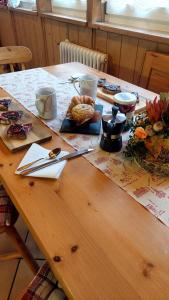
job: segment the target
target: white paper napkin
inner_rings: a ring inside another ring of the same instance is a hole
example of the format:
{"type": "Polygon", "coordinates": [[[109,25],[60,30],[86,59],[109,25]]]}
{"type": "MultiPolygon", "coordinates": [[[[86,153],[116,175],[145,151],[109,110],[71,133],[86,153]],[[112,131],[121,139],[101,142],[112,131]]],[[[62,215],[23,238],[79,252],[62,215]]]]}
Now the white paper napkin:
{"type": "MultiPolygon", "coordinates": [[[[63,161],[58,163],[57,163],[34,172],[27,175],[25,176],[38,177],[47,178],[51,178],[58,179],[61,174],[61,173],[67,162],[68,161],[63,161]]],[[[35,143],[33,143],[25,155],[21,162],[17,168],[22,167],[22,166],[40,158],[49,156],[48,155],[48,153],[52,150],[48,150],[35,143]]],[[[32,167],[34,167],[46,162],[50,162],[49,161],[47,158],[46,160],[42,160],[34,164],[32,167]]],[[[56,157],[59,158],[70,153],[66,151],[65,151],[61,151],[61,153],[56,157]]],[[[16,170],[15,173],[19,175],[21,173],[20,172],[16,170]]]]}

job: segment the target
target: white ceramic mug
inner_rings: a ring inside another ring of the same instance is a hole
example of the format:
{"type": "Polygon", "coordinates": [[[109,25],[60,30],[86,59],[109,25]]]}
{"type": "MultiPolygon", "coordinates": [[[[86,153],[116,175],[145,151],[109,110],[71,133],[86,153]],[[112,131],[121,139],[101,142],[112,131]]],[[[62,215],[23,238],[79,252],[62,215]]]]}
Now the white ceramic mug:
{"type": "Polygon", "coordinates": [[[35,104],[39,114],[39,116],[45,119],[52,119],[56,117],[57,113],[56,93],[55,89],[54,89],[50,87],[45,87],[47,88],[40,88],[36,93],[36,99],[35,104]]]}
{"type": "Polygon", "coordinates": [[[74,86],[79,95],[86,95],[92,97],[94,99],[96,99],[97,94],[97,90],[98,78],[96,76],[88,74],[86,74],[79,78],[79,82],[80,92],[76,86],[76,83],[74,83],[74,86]]]}

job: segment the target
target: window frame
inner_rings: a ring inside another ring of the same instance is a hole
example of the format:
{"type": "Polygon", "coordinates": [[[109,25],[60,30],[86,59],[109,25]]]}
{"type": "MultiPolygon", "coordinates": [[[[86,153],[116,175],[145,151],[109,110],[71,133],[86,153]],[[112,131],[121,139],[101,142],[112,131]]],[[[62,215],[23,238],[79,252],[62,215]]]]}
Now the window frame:
{"type": "Polygon", "coordinates": [[[0,5],[1,9],[5,8],[6,9],[13,10],[17,11],[21,13],[23,11],[24,13],[35,14],[35,13],[41,17],[46,18],[50,18],[59,21],[77,25],[87,27],[93,29],[97,29],[108,33],[110,32],[123,35],[134,37],[147,40],[169,44],[169,33],[161,31],[141,29],[129,26],[120,25],[107,23],[105,21],[106,4],[106,0],[87,0],[87,18],[86,20],[78,18],[67,16],[63,16],[52,13],[52,9],[51,0],[36,0],[37,8],[37,12],[20,8],[9,8],[0,5]]]}
{"type": "MultiPolygon", "coordinates": [[[[147,12],[146,11],[142,12],[142,16],[141,14],[139,15],[138,7],[136,5],[132,11],[132,5],[130,5],[124,4],[124,8],[119,8],[119,12],[118,10],[117,13],[115,7],[111,14],[111,8],[113,8],[113,6],[109,8],[110,12],[106,11],[105,21],[108,23],[115,25],[124,25],[127,27],[132,27],[132,26],[136,28],[155,31],[169,32],[169,5],[164,11],[162,8],[158,7],[151,9],[149,8],[147,12]],[[134,14],[137,12],[137,15],[134,14]]],[[[106,1],[109,2],[111,1],[106,1]]],[[[108,2],[107,5],[108,7],[108,2]]]]}
{"type": "Polygon", "coordinates": [[[130,36],[132,37],[139,38],[147,40],[169,44],[169,32],[159,31],[161,30],[156,30],[144,29],[131,26],[114,24],[106,22],[105,20],[106,10],[106,2],[108,1],[103,0],[88,0],[88,3],[91,1],[91,5],[89,3],[89,8],[90,10],[88,13],[88,24],[89,28],[91,28],[113,33],[130,36]],[[94,11],[95,11],[93,14],[91,10],[94,6],[95,7],[94,11]]]}

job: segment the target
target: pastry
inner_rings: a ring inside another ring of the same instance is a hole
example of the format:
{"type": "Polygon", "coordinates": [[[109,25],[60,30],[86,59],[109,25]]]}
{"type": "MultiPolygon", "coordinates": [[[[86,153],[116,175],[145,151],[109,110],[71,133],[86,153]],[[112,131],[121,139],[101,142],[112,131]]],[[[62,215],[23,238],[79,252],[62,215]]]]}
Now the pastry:
{"type": "Polygon", "coordinates": [[[116,85],[107,83],[102,87],[102,91],[105,93],[114,95],[114,94],[122,92],[121,91],[121,90],[119,85],[116,85]]]}
{"type": "Polygon", "coordinates": [[[106,79],[104,78],[100,78],[98,81],[97,87],[98,86],[99,87],[103,87],[106,83],[106,79]]]}
{"type": "Polygon", "coordinates": [[[4,99],[0,99],[0,111],[7,111],[9,106],[11,102],[11,99],[5,98],[4,99]]]}
{"type": "Polygon", "coordinates": [[[87,104],[79,104],[75,106],[74,106],[71,112],[71,115],[72,119],[80,125],[93,118],[94,114],[95,114],[95,110],[94,109],[91,105],[87,104]]]}
{"type": "Polygon", "coordinates": [[[7,118],[8,119],[13,121],[17,121],[22,117],[23,113],[22,111],[7,111],[9,112],[5,112],[1,114],[2,116],[7,118]]]}
{"type": "Polygon", "coordinates": [[[93,107],[94,107],[95,103],[95,102],[92,97],[90,97],[85,95],[83,96],[74,96],[72,99],[68,109],[68,114],[70,114],[74,106],[78,105],[79,104],[87,104],[93,107]]]}
{"type": "Polygon", "coordinates": [[[16,124],[10,125],[10,126],[7,131],[7,136],[10,137],[20,139],[26,139],[27,137],[28,132],[32,129],[32,124],[30,123],[26,124],[16,124]]]}
{"type": "Polygon", "coordinates": [[[16,122],[22,117],[23,113],[22,111],[9,111],[1,113],[0,118],[0,124],[2,124],[7,125],[12,123],[12,121],[15,121],[16,122]]]}

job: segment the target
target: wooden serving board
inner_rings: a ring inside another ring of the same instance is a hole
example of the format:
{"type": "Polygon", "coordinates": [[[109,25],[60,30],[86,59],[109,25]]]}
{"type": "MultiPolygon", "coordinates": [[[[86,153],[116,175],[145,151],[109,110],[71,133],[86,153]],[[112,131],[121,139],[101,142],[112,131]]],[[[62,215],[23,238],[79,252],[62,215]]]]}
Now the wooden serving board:
{"type": "MultiPolygon", "coordinates": [[[[114,96],[110,94],[107,94],[103,92],[101,87],[100,86],[97,90],[97,97],[102,99],[108,102],[113,104],[115,103],[114,100],[114,96]]],[[[146,106],[146,102],[144,98],[140,96],[139,97],[139,103],[136,104],[135,113],[136,114],[141,112],[144,111],[146,106]]],[[[122,90],[124,91],[122,92],[128,92],[126,91],[122,90]]]]}
{"type": "Polygon", "coordinates": [[[0,87],[0,98],[4,97],[8,97],[13,100],[12,101],[11,106],[10,104],[9,110],[19,110],[23,111],[23,115],[22,117],[17,123],[23,124],[24,123],[32,123],[32,130],[27,134],[27,138],[23,140],[7,137],[7,130],[10,125],[4,125],[0,124],[0,136],[2,140],[7,147],[10,151],[15,152],[27,147],[33,143],[41,143],[50,140],[52,137],[50,131],[45,124],[44,125],[40,119],[39,119],[26,109],[17,101],[6,92],[2,89],[0,87]]]}

